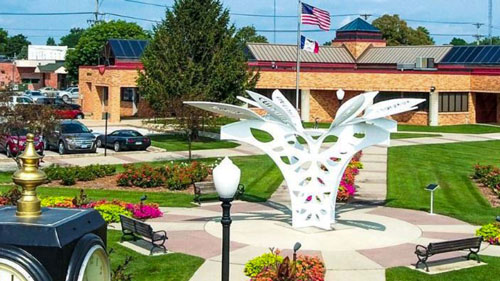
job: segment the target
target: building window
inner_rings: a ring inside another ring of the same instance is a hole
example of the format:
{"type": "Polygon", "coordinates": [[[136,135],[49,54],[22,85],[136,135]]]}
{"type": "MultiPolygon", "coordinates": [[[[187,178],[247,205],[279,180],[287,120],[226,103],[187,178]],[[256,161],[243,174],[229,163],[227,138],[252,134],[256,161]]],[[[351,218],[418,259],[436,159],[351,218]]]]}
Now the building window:
{"type": "Polygon", "coordinates": [[[38,84],[40,81],[40,79],[36,79],[24,78],[23,80],[22,78],[22,83],[31,84],[38,84]]]}
{"type": "Polygon", "coordinates": [[[425,99],[425,102],[422,103],[418,105],[416,110],[413,111],[426,111],[427,113],[429,106],[429,94],[427,93],[411,92],[381,92],[375,97],[374,102],[375,103],[388,100],[400,98],[412,98],[425,99]]]}
{"type": "Polygon", "coordinates": [[[122,88],[121,89],[121,101],[125,101],[129,102],[136,101],[137,103],[138,99],[137,90],[139,88],[133,87],[124,87],[122,88]]]}
{"type": "MultiPolygon", "coordinates": [[[[294,89],[279,89],[279,90],[288,101],[292,104],[295,109],[296,107],[296,90],[294,89]]],[[[270,99],[272,99],[272,93],[276,90],[274,89],[256,89],[258,90],[254,91],[270,99]]],[[[299,91],[299,109],[301,105],[300,95],[301,97],[301,91],[299,91]]]]}
{"type": "Polygon", "coordinates": [[[439,93],[439,112],[468,112],[468,93],[439,93]]]}

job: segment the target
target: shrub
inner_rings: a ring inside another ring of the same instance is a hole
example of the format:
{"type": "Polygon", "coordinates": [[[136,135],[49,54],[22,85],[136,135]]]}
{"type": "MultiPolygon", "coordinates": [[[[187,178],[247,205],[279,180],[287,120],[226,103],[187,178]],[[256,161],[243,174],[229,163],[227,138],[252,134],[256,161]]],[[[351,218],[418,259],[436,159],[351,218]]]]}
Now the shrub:
{"type": "Polygon", "coordinates": [[[124,207],[110,203],[106,203],[96,206],[94,209],[98,211],[102,216],[105,221],[109,223],[115,222],[119,222],[120,221],[120,217],[118,216],[122,215],[132,217],[132,212],[131,212],[124,207]]]}
{"type": "MultiPolygon", "coordinates": [[[[287,257],[268,266],[266,266],[255,276],[251,278],[251,281],[280,281],[284,280],[289,281],[324,281],[325,273],[325,267],[322,261],[317,257],[299,255],[296,260],[287,257]]],[[[271,254],[277,256],[279,255],[279,251],[272,251],[271,254]]]]}
{"type": "Polygon", "coordinates": [[[75,184],[77,180],[80,181],[89,181],[108,176],[112,175],[116,172],[116,168],[114,166],[106,165],[91,165],[82,167],[80,166],[62,166],[55,164],[51,164],[51,165],[43,169],[46,174],[49,181],[60,180],[62,181],[64,185],[71,185],[75,184]]]}
{"type": "Polygon", "coordinates": [[[0,194],[0,206],[9,205],[17,205],[17,201],[21,198],[21,192],[17,186],[13,187],[6,192],[2,194],[0,194]]]}
{"type": "Polygon", "coordinates": [[[276,263],[277,262],[283,262],[283,257],[278,255],[280,253],[278,252],[277,254],[273,253],[266,253],[260,256],[254,258],[249,261],[245,264],[244,272],[246,276],[250,277],[254,277],[258,275],[264,268],[272,265],[276,263]]]}
{"type": "Polygon", "coordinates": [[[68,208],[75,208],[72,198],[59,196],[60,197],[49,197],[43,198],[41,199],[41,203],[42,207],[49,207],[68,208]]]}
{"type": "Polygon", "coordinates": [[[491,244],[496,245],[500,245],[500,223],[491,223],[489,224],[483,225],[480,229],[476,230],[476,235],[478,236],[482,236],[484,241],[488,242],[491,244]]]}
{"type": "Polygon", "coordinates": [[[171,190],[181,190],[185,189],[194,182],[204,180],[211,172],[211,166],[194,161],[190,163],[184,162],[177,164],[172,163],[163,167],[155,168],[148,165],[137,166],[131,165],[124,165],[125,171],[117,176],[117,184],[120,186],[133,186],[146,188],[163,186],[171,190]]]}
{"type": "Polygon", "coordinates": [[[483,178],[494,170],[496,168],[492,165],[484,165],[476,164],[474,167],[474,173],[473,178],[476,179],[481,179],[483,178]]]}

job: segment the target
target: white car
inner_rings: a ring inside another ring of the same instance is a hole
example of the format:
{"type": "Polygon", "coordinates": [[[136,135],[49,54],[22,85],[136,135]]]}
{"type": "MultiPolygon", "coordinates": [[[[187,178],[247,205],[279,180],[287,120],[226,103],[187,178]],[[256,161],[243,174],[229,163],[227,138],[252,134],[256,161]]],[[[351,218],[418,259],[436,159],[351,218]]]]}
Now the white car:
{"type": "Polygon", "coordinates": [[[48,97],[56,97],[58,94],[59,90],[56,89],[51,87],[44,87],[38,90],[48,97]]]}
{"type": "Polygon", "coordinates": [[[75,100],[79,98],[79,88],[77,87],[70,87],[65,90],[61,91],[59,91],[57,95],[58,97],[63,99],[65,102],[69,102],[71,100],[75,100]]]}
{"type": "Polygon", "coordinates": [[[12,108],[17,105],[22,104],[34,104],[33,100],[31,98],[24,96],[11,96],[7,99],[9,100],[5,103],[1,103],[0,106],[8,106],[12,108]]]}

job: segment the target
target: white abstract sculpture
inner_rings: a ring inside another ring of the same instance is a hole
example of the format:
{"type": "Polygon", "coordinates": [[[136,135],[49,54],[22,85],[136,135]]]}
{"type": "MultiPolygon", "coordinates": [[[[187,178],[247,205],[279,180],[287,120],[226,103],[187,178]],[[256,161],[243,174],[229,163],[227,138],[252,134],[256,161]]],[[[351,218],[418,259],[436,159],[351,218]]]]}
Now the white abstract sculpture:
{"type": "Polygon", "coordinates": [[[331,229],[331,224],[335,222],[335,207],[338,188],[344,172],[352,157],[359,151],[367,147],[378,144],[389,145],[390,133],[397,131],[397,122],[386,118],[387,116],[415,109],[425,99],[394,99],[373,104],[373,99],[379,92],[368,92],[350,99],[339,108],[334,120],[328,130],[304,129],[298,113],[286,98],[277,90],[272,93],[272,99],[253,92],[247,91],[252,100],[242,97],[237,98],[268,113],[262,117],[253,111],[243,107],[227,104],[208,102],[184,102],[190,105],[212,112],[241,120],[221,127],[221,139],[241,141],[259,148],[272,158],[283,174],[289,189],[292,211],[292,225],[296,228],[314,226],[324,229],[331,229]],[[273,140],[269,142],[262,142],[256,139],[252,133],[252,129],[262,130],[271,135],[273,140]],[[328,136],[335,136],[339,139],[334,143],[323,143],[328,136]]]}

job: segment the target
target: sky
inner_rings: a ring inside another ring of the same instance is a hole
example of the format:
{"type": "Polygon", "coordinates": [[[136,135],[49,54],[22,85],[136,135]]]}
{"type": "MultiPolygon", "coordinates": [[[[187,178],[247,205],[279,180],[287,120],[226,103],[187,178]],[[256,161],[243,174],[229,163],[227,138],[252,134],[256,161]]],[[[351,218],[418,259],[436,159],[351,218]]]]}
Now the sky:
{"type": "MultiPolygon", "coordinates": [[[[429,30],[437,44],[448,44],[453,37],[461,37],[468,41],[474,41],[473,36],[458,36],[476,34],[477,30],[473,23],[478,22],[486,24],[479,29],[480,34],[488,35],[488,0],[329,0],[305,0],[306,3],[329,11],[331,15],[339,15],[332,18],[332,29],[339,28],[354,19],[360,14],[373,14],[368,20],[370,22],[378,16],[385,14],[399,14],[401,18],[411,20],[431,21],[425,22],[408,21],[411,27],[424,26],[429,30]],[[469,22],[469,24],[436,23],[432,21],[447,22],[469,22]]],[[[93,19],[93,15],[33,16],[34,15],[13,16],[1,14],[7,12],[25,13],[66,12],[94,12],[96,7],[96,0],[0,0],[0,26],[8,31],[10,36],[20,33],[27,35],[32,44],[44,44],[49,36],[53,36],[58,43],[60,37],[68,33],[70,28],[77,27],[89,27],[88,20],[93,19]]],[[[296,42],[296,32],[276,32],[276,39],[273,32],[268,32],[274,30],[274,1],[276,1],[276,15],[281,16],[293,16],[297,14],[297,0],[220,0],[223,4],[232,14],[231,18],[236,27],[252,25],[271,42],[292,44],[296,42]],[[251,17],[237,14],[250,14],[267,15],[268,17],[251,17]]],[[[137,1],[169,6],[173,4],[174,0],[99,0],[102,2],[99,8],[100,12],[118,14],[152,20],[161,20],[165,13],[165,8],[157,6],[141,4],[132,1],[137,1]]],[[[324,32],[313,26],[302,26],[303,30],[316,30],[312,32],[303,32],[306,36],[321,43],[332,40],[335,36],[335,31],[324,32]]],[[[277,31],[296,30],[297,26],[297,18],[289,17],[277,17],[276,22],[277,31]]],[[[496,16],[496,12],[500,14],[500,0],[493,0],[493,35],[500,36],[500,17],[496,16]]],[[[124,19],[136,22],[146,29],[151,29],[155,23],[142,20],[124,19]]],[[[106,15],[104,20],[120,19],[116,16],[106,15]]]]}

